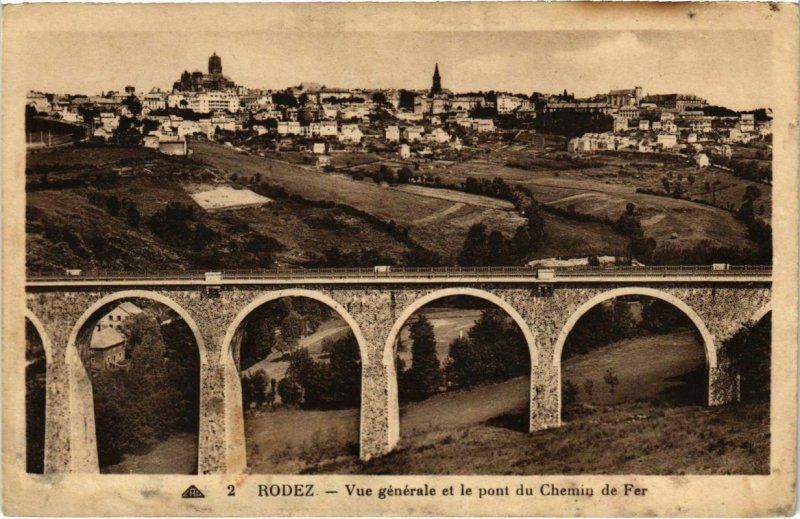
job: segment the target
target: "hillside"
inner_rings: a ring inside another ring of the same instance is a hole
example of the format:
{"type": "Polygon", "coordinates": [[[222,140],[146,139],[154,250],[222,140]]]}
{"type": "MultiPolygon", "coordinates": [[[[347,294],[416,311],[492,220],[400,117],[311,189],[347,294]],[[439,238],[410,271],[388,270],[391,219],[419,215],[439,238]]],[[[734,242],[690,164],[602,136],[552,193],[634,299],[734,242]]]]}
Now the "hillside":
{"type": "Polygon", "coordinates": [[[336,207],[321,207],[291,199],[274,200],[266,205],[210,212],[202,210],[188,195],[198,185],[225,185],[224,174],[189,159],[169,157],[142,148],[75,148],[29,155],[26,218],[26,257],[28,270],[40,272],[66,268],[146,270],[220,268],[268,268],[276,264],[300,266],[324,260],[324,252],[335,245],[344,252],[384,256],[386,261],[399,262],[409,247],[371,220],[336,207]],[[163,217],[170,203],[191,209],[191,217],[185,223],[184,233],[164,226],[157,230],[150,222],[155,215],[163,217]],[[134,205],[139,215],[135,226],[129,218],[128,211],[134,205]]]}
{"type": "MultiPolygon", "coordinates": [[[[29,271],[50,271],[64,268],[146,270],[230,268],[263,268],[275,266],[367,266],[381,263],[402,264],[413,247],[420,245],[452,265],[460,251],[469,226],[479,222],[510,237],[524,220],[507,201],[451,190],[414,185],[395,186],[379,185],[367,178],[358,182],[345,174],[323,172],[314,167],[238,152],[231,147],[192,141],[190,158],[168,157],[144,148],[76,147],[29,154],[27,168],[27,262],[29,271]],[[252,189],[271,199],[267,204],[206,212],[190,196],[199,190],[226,187],[230,191],[252,189]],[[167,221],[170,206],[186,221],[167,221]],[[132,206],[137,213],[134,224],[129,216],[132,206]]],[[[652,187],[662,173],[621,175],[612,170],[627,167],[616,157],[605,158],[607,165],[577,168],[575,161],[536,159],[532,170],[505,166],[501,162],[518,156],[519,152],[497,152],[482,158],[444,166],[437,163],[422,168],[428,174],[440,174],[446,183],[459,184],[469,177],[502,179],[525,186],[553,211],[542,211],[547,236],[533,258],[625,255],[628,241],[613,231],[610,223],[622,214],[628,201],[635,204],[646,237],[655,237],[659,248],[668,251],[704,245],[753,249],[746,227],[729,211],[695,202],[636,192],[637,187],[652,187]]],[[[703,173],[712,179],[724,176],[719,203],[750,185],[716,169],[703,173]]],[[[762,187],[756,208],[770,214],[770,193],[762,187]]],[[[661,166],[682,175],[689,174],[677,166],[661,166]]]]}

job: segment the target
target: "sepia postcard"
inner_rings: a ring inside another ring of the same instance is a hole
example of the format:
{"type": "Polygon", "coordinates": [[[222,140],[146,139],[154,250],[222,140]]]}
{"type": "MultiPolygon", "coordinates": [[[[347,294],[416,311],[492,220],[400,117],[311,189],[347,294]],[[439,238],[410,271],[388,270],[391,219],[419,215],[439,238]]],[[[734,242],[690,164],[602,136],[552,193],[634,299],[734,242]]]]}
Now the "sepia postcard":
{"type": "Polygon", "coordinates": [[[36,4],[3,8],[2,108],[3,174],[3,511],[12,516],[788,516],[796,507],[799,5],[779,3],[445,3],[165,4],[36,4]]]}

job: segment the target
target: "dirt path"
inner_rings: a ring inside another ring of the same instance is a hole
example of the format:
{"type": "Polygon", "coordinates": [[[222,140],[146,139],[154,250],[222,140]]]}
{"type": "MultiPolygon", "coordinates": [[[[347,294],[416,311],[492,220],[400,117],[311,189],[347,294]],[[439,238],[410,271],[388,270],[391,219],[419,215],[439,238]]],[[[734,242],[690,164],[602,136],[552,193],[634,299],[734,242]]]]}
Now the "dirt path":
{"type": "Polygon", "coordinates": [[[419,219],[412,222],[415,225],[421,225],[429,223],[437,220],[454,213],[463,208],[465,204],[461,203],[455,203],[449,207],[438,212],[419,219]]]}

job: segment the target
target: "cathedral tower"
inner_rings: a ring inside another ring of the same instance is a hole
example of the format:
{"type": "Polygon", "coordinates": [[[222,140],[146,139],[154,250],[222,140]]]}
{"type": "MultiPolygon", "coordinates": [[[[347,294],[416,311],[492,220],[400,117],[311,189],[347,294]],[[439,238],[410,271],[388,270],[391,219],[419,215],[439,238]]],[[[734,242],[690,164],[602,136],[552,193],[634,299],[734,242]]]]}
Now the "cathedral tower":
{"type": "Polygon", "coordinates": [[[214,53],[213,55],[209,57],[208,64],[208,74],[222,74],[222,67],[221,58],[214,53]]]}
{"type": "Polygon", "coordinates": [[[437,62],[433,76],[431,91],[432,95],[440,94],[442,91],[441,82],[441,78],[438,67],[438,63],[437,62]]]}

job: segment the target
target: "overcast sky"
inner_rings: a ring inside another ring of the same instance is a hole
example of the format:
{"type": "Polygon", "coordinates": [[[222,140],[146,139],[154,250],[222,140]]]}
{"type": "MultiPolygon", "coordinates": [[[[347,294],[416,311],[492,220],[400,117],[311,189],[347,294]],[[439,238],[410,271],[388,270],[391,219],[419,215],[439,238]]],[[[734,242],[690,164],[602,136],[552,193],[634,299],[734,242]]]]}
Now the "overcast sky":
{"type": "Polygon", "coordinates": [[[439,63],[444,88],[454,91],[498,90],[524,93],[570,91],[581,97],[640,84],[646,93],[693,93],[707,98],[710,103],[725,105],[735,109],[748,109],[770,105],[771,84],[770,33],[751,31],[651,31],[643,32],[595,31],[344,33],[308,32],[224,33],[39,33],[27,43],[29,89],[65,93],[98,93],[132,84],[140,91],[157,86],[168,90],[183,70],[207,70],[207,57],[214,51],[223,58],[223,72],[237,83],[253,88],[281,88],[307,81],[334,87],[394,88],[428,89],[435,62],[439,63]]]}

